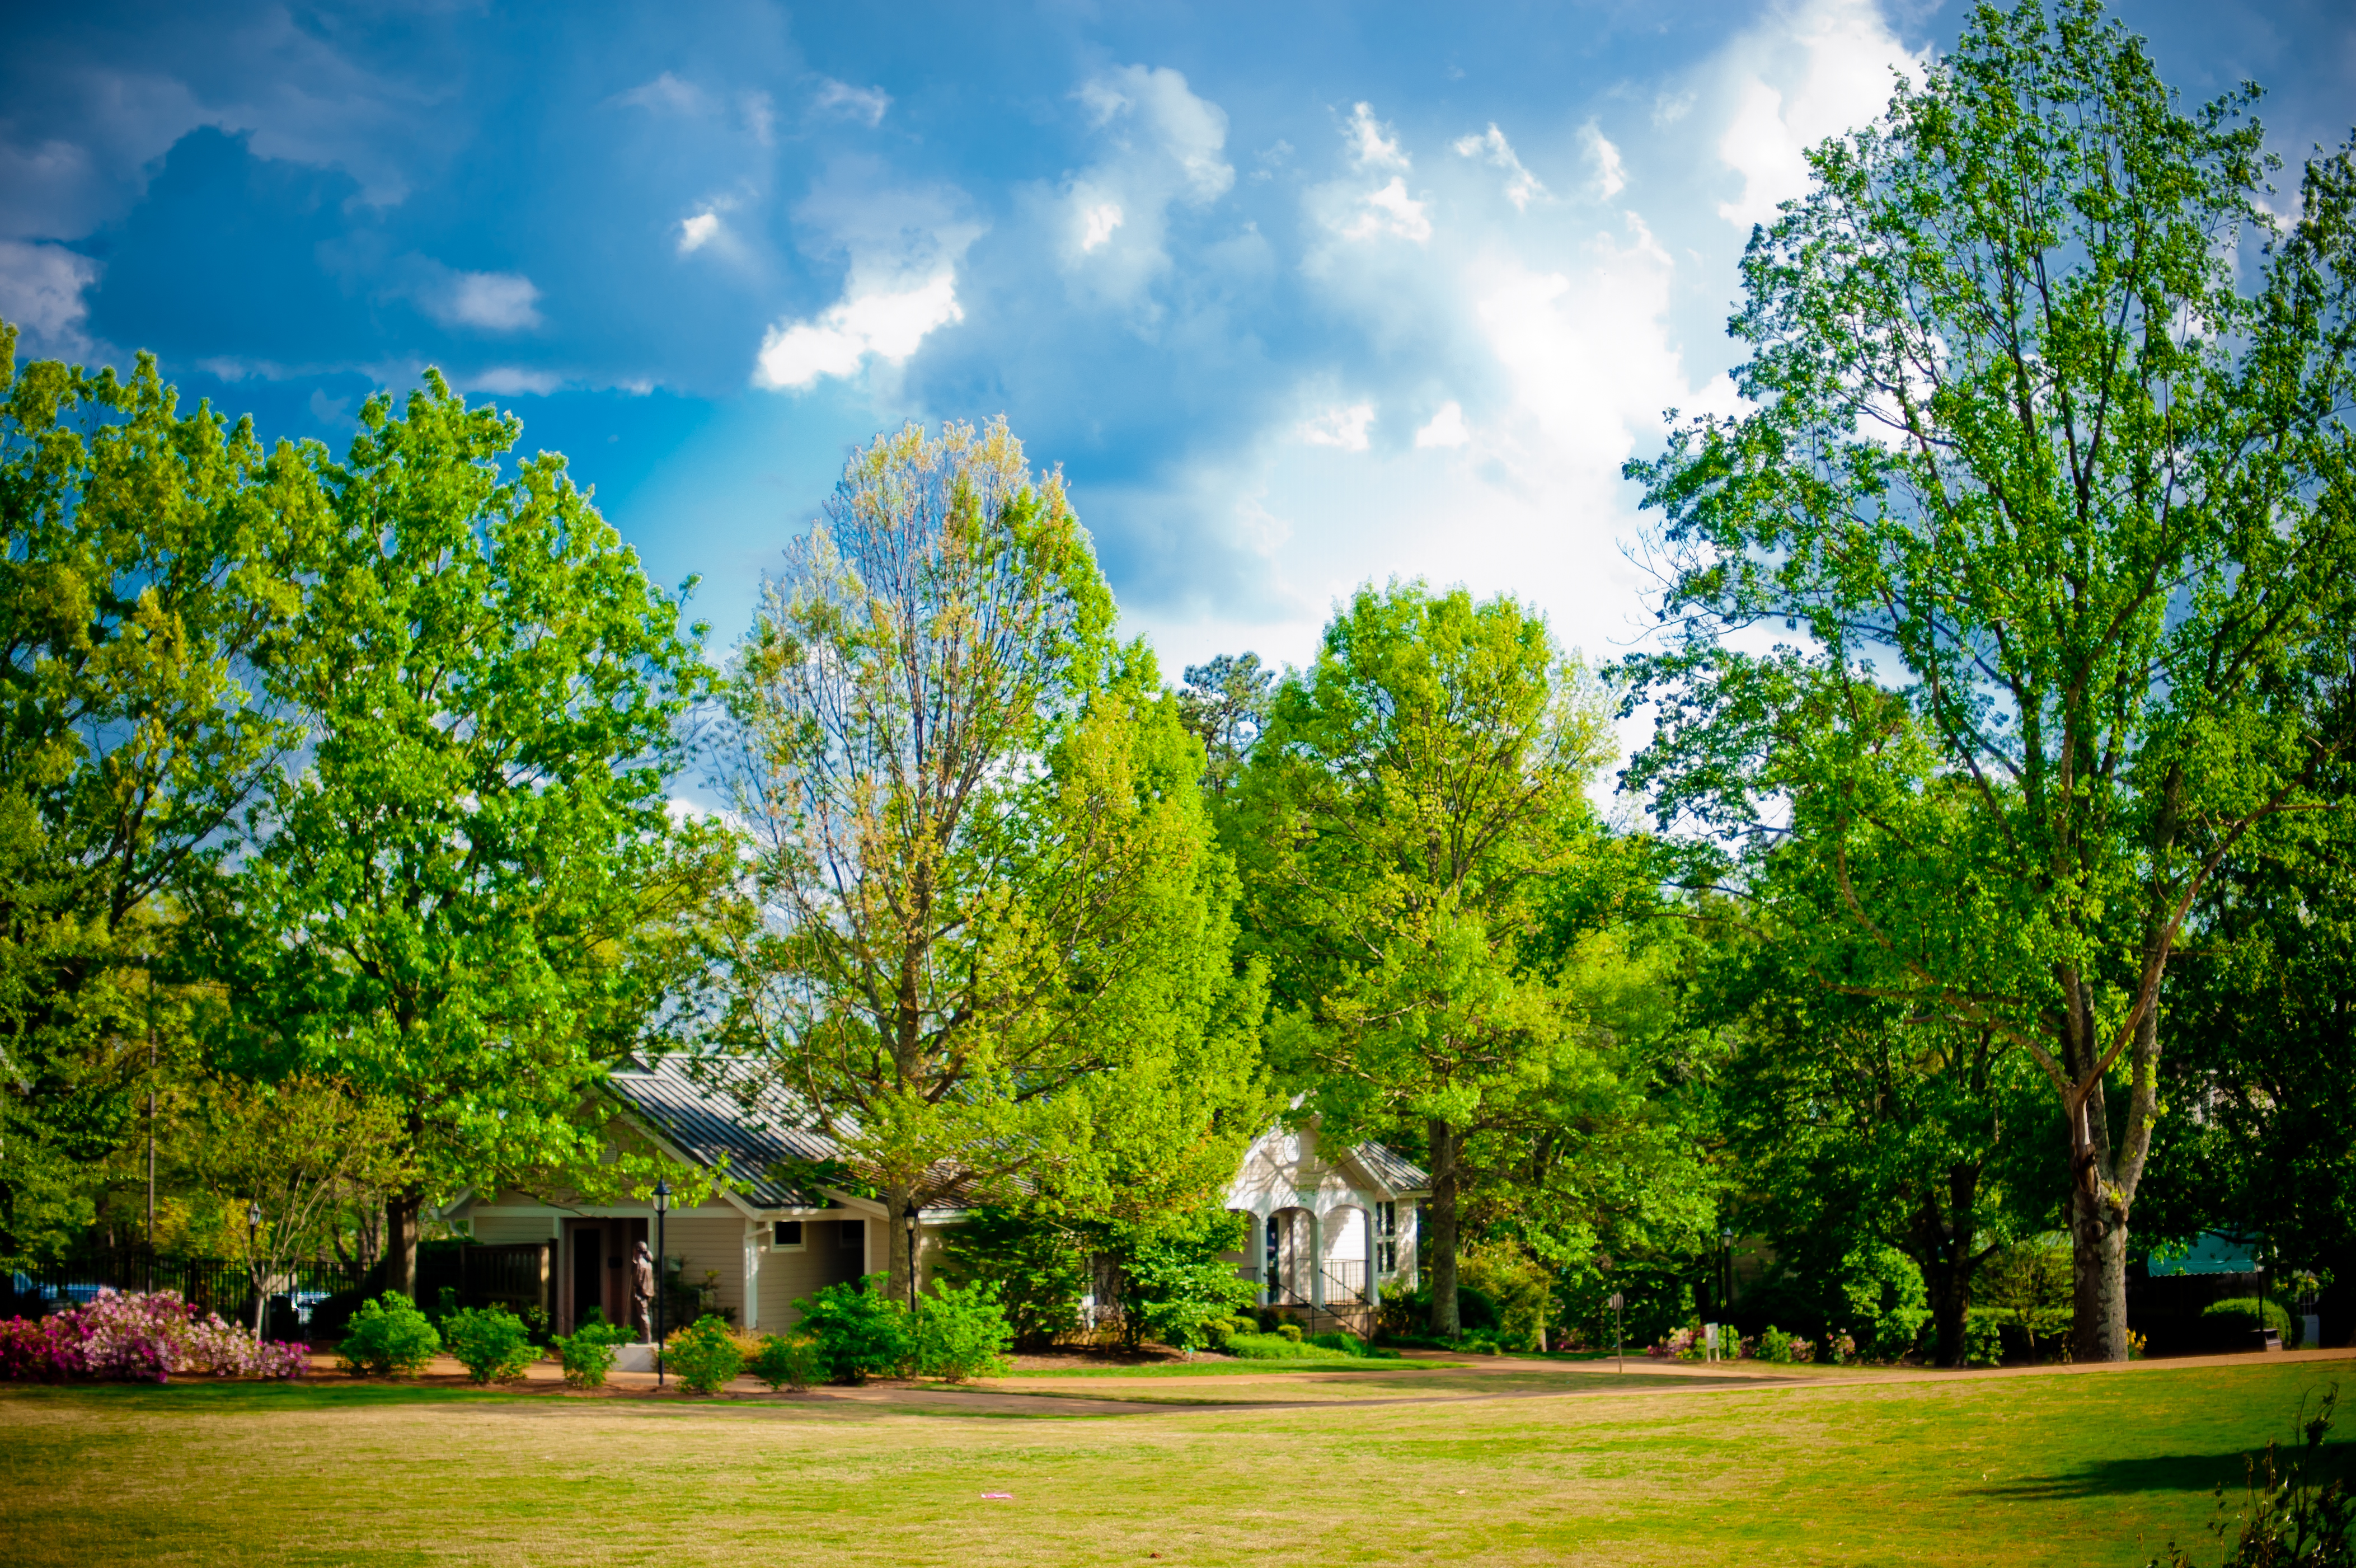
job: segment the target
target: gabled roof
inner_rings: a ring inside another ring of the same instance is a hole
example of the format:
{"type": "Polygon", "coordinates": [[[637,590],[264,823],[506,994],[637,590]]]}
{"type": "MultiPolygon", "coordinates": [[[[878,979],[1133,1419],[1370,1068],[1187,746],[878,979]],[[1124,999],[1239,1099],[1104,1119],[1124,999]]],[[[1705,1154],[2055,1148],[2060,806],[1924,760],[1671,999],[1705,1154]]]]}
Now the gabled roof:
{"type": "Polygon", "coordinates": [[[1351,1151],[1353,1157],[1385,1186],[1399,1195],[1429,1191],[1430,1176],[1426,1171],[1381,1144],[1369,1142],[1355,1145],[1351,1151]]]}
{"type": "Polygon", "coordinates": [[[777,1167],[822,1164],[837,1156],[832,1141],[807,1126],[807,1112],[790,1096],[723,1062],[703,1063],[700,1077],[690,1077],[679,1058],[659,1058],[650,1062],[635,1059],[608,1075],[607,1086],[641,1120],[680,1152],[709,1167],[725,1157],[731,1176],[749,1202],[761,1208],[830,1207],[832,1200],[815,1187],[781,1179],[777,1167]]]}

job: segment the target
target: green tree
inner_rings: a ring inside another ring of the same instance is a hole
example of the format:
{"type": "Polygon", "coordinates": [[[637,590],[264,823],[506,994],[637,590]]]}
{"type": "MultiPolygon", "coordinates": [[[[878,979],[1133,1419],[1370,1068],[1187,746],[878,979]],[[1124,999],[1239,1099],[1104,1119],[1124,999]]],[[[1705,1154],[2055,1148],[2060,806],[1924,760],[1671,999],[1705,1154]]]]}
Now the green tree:
{"type": "Polygon", "coordinates": [[[1733,333],[1752,349],[1737,380],[1753,412],[1686,426],[1658,459],[1629,466],[1662,513],[1670,652],[1640,660],[1637,698],[1660,703],[1659,737],[1629,774],[1659,811],[1808,859],[1811,907],[1841,908],[1876,958],[1840,983],[1983,1030],[2030,1056],[2061,1109],[2072,1201],[2077,1357],[2123,1359],[2127,1221],[2150,1144],[2169,968],[2192,902],[2255,822],[2313,803],[2318,771],[2348,743],[2356,579],[2349,434],[2356,169],[2345,152],[2309,165],[2297,222],[2282,232],[2260,201],[2267,166],[2245,92],[2185,114],[2135,40],[2090,3],[1981,9],[1919,86],[1901,81],[1884,123],[1816,149],[1814,188],[1751,240],[1733,333]],[[1739,650],[1729,634],[1780,625],[1800,642],[1769,655],[1739,650]],[[1865,834],[1893,873],[1869,889],[1848,870],[1865,834]]]}
{"type": "Polygon", "coordinates": [[[1254,940],[1269,960],[1280,1015],[1272,1036],[1292,1075],[1311,1085],[1332,1133],[1407,1121],[1420,1128],[1431,1175],[1433,1330],[1456,1333],[1456,1262],[1465,1138],[1505,1116],[1520,1090],[1547,1075],[1565,1033],[1566,1015],[1546,973],[1525,950],[1539,923],[1538,890],[1575,853],[1589,781],[1610,753],[1608,715],[1574,664],[1558,654],[1542,621],[1505,596],[1476,604],[1462,589],[1436,595],[1419,583],[1359,591],[1326,628],[1317,660],[1282,683],[1241,784],[1236,822],[1254,940]]]}
{"type": "Polygon", "coordinates": [[[1204,783],[1215,800],[1225,799],[1266,724],[1274,674],[1263,668],[1256,652],[1239,655],[1218,655],[1205,664],[1186,667],[1178,697],[1183,724],[1205,746],[1207,762],[1204,783]]]}
{"type": "Polygon", "coordinates": [[[146,354],[127,381],[49,361],[16,365],[16,328],[0,323],[0,510],[7,537],[0,561],[0,1256],[60,1240],[55,1226],[78,1208],[76,1175],[140,1131],[153,1037],[184,1030],[187,999],[169,985],[180,897],[227,854],[239,811],[268,781],[300,730],[263,682],[285,654],[324,506],[305,453],[284,445],[266,450],[247,420],[229,424],[206,405],[185,416],[146,354]]]}
{"type": "MultiPolygon", "coordinates": [[[[794,544],[736,660],[730,697],[734,748],[726,760],[737,813],[752,835],[757,903],[719,957],[728,1001],[723,1039],[798,1096],[895,1213],[962,1183],[1003,1197],[1044,1181],[1083,1208],[1114,1204],[1116,1170],[1153,1175],[1183,1189],[1234,1158],[1262,1116],[1257,1033],[1261,982],[1233,963],[1233,873],[1215,842],[1198,787],[1205,763],[1142,646],[1115,647],[1112,601],[1056,474],[1034,485],[1020,446],[1002,424],[888,434],[852,456],[822,521],[794,544]]],[[[892,1226],[891,1290],[904,1299],[909,1269],[903,1227],[892,1226]]]]}
{"type": "Polygon", "coordinates": [[[286,772],[251,823],[253,848],[206,921],[232,1006],[228,1061],[253,1077],[305,1070],[334,1077],[399,1118],[408,1176],[386,1200],[387,1285],[412,1290],[418,1214],[430,1197],[561,1167],[584,1186],[633,1179],[632,1165],[602,1169],[589,1086],[641,1037],[668,981],[648,933],[704,897],[693,833],[669,822],[665,787],[682,760],[678,722],[705,677],[674,598],[649,585],[636,558],[549,453],[500,471],[520,424],[488,405],[471,409],[433,371],[399,416],[384,395],[368,403],[347,464],[326,470],[337,531],[298,628],[306,656],[277,677],[313,728],[305,767],[286,772]]]}

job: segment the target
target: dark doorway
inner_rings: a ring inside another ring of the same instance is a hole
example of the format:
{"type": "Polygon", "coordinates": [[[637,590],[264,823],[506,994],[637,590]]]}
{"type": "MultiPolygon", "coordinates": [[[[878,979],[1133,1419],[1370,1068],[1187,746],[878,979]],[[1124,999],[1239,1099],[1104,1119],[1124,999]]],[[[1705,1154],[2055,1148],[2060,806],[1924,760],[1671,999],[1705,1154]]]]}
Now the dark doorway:
{"type": "Polygon", "coordinates": [[[577,1332],[592,1306],[605,1307],[605,1272],[602,1254],[602,1228],[594,1226],[576,1226],[572,1230],[573,1253],[573,1328],[577,1332]]]}

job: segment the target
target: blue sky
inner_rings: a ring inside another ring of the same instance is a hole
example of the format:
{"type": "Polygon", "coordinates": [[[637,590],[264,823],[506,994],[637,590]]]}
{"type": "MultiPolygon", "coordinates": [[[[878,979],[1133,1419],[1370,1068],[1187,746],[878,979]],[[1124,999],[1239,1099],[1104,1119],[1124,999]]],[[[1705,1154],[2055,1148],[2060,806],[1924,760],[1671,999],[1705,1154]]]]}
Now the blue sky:
{"type": "MultiPolygon", "coordinates": [[[[0,314],[27,328],[27,352],[112,361],[150,347],[186,392],[258,416],[265,433],[344,442],[366,394],[413,385],[425,364],[521,414],[527,447],[561,449],[659,577],[704,576],[696,601],[722,649],[745,626],[759,577],[832,485],[846,447],[905,419],[1008,417],[1038,464],[1062,463],[1132,630],[1151,635],[1168,671],[1222,650],[1300,660],[1338,595],[1396,574],[1516,593],[1548,612],[1564,642],[1608,655],[1649,619],[1622,548],[1636,518],[1620,463],[1658,444],[1661,410],[1727,406],[1725,318],[1748,226],[1803,186],[1799,148],[1870,116],[1900,69],[1954,37],[1960,7],[1826,0],[1783,5],[832,5],[50,6],[16,15],[0,70],[0,314]]],[[[2188,97],[2258,79],[2272,141],[2286,155],[2344,138],[2356,116],[2356,12],[2341,5],[2208,3],[2122,6],[2188,97]]]]}

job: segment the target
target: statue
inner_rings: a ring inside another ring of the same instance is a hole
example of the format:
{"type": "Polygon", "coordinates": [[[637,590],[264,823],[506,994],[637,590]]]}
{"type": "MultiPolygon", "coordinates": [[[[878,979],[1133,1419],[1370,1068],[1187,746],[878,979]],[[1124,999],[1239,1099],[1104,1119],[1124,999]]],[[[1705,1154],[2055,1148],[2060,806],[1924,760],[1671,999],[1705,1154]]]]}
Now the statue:
{"type": "Polygon", "coordinates": [[[655,1273],[647,1242],[641,1240],[637,1243],[632,1270],[630,1321],[640,1336],[641,1343],[651,1340],[650,1316],[655,1289],[655,1273]]]}

